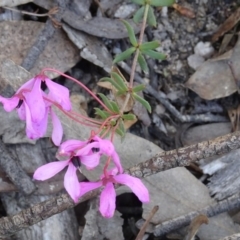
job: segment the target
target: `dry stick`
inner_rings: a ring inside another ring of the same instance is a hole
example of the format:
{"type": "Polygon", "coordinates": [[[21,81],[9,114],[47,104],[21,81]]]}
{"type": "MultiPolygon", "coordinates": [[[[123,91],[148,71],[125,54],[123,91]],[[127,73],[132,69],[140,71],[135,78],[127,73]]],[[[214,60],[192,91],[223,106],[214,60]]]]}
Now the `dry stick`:
{"type": "Polygon", "coordinates": [[[139,240],[143,239],[144,234],[146,231],[148,225],[155,214],[159,209],[159,206],[154,206],[154,207],[151,212],[150,214],[141,228],[141,229],[138,234],[135,240],[139,240]]]}
{"type": "MultiPolygon", "coordinates": [[[[46,23],[42,31],[40,32],[38,37],[31,48],[30,48],[21,65],[23,67],[28,71],[32,69],[35,63],[39,56],[45,48],[48,42],[52,37],[54,34],[56,29],[53,25],[52,20],[53,19],[49,18],[46,23]]],[[[57,14],[55,15],[54,19],[56,19],[56,21],[60,21],[67,4],[67,0],[58,0],[60,1],[55,1],[59,6],[59,10],[57,14]]]]}
{"type": "MultiPolygon", "coordinates": [[[[207,114],[187,115],[182,115],[169,101],[165,96],[166,95],[162,93],[157,91],[149,85],[148,84],[147,86],[145,81],[137,74],[135,74],[135,80],[140,83],[145,84],[146,86],[145,91],[149,93],[157,99],[171,114],[181,122],[183,123],[190,122],[200,123],[205,122],[224,122],[229,120],[226,117],[212,114],[207,114]]],[[[129,74],[131,73],[131,69],[125,62],[121,62],[117,64],[125,71],[129,74]]]]}
{"type": "Polygon", "coordinates": [[[158,173],[158,172],[177,167],[189,166],[193,162],[195,163],[202,159],[205,159],[213,156],[225,154],[233,150],[240,148],[240,131],[222,136],[210,141],[206,141],[185,147],[177,149],[159,153],[152,158],[129,169],[125,171],[131,175],[139,178],[143,178],[150,175],[158,173]]]}
{"type": "Polygon", "coordinates": [[[189,214],[182,216],[176,218],[162,223],[156,226],[154,233],[155,236],[161,236],[165,234],[175,230],[186,226],[190,224],[190,223],[194,218],[200,214],[206,215],[208,217],[212,217],[218,214],[235,209],[240,207],[240,193],[238,193],[220,202],[210,206],[206,207],[199,211],[194,211],[189,213],[189,214]]]}
{"type": "Polygon", "coordinates": [[[0,140],[0,166],[3,171],[7,174],[10,179],[19,190],[26,194],[30,194],[35,190],[35,186],[31,180],[31,178],[26,174],[18,163],[17,159],[11,154],[1,139],[0,140]]]}
{"type": "MultiPolygon", "coordinates": [[[[160,153],[151,159],[143,163],[129,169],[125,172],[133,176],[144,177],[161,171],[180,166],[186,166],[193,162],[195,162],[202,158],[204,158],[224,154],[236,149],[240,148],[240,132],[234,132],[234,133],[219,137],[211,141],[207,141],[176,150],[160,153]]],[[[11,217],[5,217],[0,219],[0,237],[5,237],[14,233],[24,228],[32,225],[42,220],[50,217],[53,215],[61,212],[76,205],[71,198],[66,193],[59,196],[30,207],[11,217]]],[[[90,192],[81,197],[79,203],[83,202],[97,196],[101,191],[98,189],[90,192]]],[[[240,199],[238,195],[237,198],[230,198],[227,200],[228,208],[234,209],[239,203],[240,199]]],[[[212,211],[213,214],[207,216],[212,216],[227,210],[224,208],[220,211],[212,211]]],[[[226,200],[219,203],[221,207],[224,202],[226,207],[226,200]]]]}

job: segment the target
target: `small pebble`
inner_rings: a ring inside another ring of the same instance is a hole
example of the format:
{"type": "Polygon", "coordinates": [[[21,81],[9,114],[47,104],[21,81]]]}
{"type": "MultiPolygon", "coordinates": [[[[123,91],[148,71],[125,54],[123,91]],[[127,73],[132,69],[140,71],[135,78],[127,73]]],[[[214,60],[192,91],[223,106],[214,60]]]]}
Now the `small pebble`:
{"type": "Polygon", "coordinates": [[[194,49],[195,54],[200,56],[206,59],[207,59],[214,53],[214,49],[211,44],[210,42],[205,42],[205,43],[201,41],[202,42],[198,42],[194,49]]]}

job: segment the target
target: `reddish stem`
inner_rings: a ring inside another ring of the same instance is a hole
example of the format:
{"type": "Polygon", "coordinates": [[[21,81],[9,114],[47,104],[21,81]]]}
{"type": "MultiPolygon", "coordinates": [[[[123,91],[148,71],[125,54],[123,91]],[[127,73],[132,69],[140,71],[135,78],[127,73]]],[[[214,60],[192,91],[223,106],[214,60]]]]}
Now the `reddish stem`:
{"type": "Polygon", "coordinates": [[[95,94],[87,87],[79,81],[76,79],[61,72],[57,70],[50,68],[44,68],[41,73],[44,75],[44,72],[49,71],[55,72],[69,79],[70,80],[71,80],[80,86],[92,96],[95,100],[99,102],[99,104],[103,106],[104,109],[112,114],[113,112],[98,98],[96,94],[95,94]]]}

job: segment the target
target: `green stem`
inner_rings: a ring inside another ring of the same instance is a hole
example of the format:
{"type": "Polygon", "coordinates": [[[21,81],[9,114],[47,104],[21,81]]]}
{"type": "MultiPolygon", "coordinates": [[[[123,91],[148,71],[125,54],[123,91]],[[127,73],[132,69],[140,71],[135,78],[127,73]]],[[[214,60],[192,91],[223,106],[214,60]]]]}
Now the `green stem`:
{"type": "MultiPolygon", "coordinates": [[[[138,42],[138,47],[142,43],[147,20],[149,8],[149,4],[146,4],[144,12],[143,20],[139,37],[138,42]]],[[[139,52],[139,48],[138,48],[135,53],[135,54],[132,65],[131,70],[129,84],[129,89],[132,89],[133,87],[133,83],[135,75],[135,74],[137,63],[139,52]]],[[[125,109],[130,98],[130,94],[129,92],[126,96],[126,98],[122,107],[120,111],[122,113],[124,112],[124,108],[125,109]]]]}

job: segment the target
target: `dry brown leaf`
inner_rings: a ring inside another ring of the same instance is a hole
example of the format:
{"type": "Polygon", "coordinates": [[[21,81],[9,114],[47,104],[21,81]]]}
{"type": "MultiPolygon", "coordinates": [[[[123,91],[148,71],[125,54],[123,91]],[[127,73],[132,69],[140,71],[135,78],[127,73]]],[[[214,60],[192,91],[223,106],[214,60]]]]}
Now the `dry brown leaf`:
{"type": "Polygon", "coordinates": [[[65,31],[72,42],[79,48],[81,57],[98,66],[102,67],[106,72],[110,72],[112,64],[112,57],[108,50],[105,46],[101,40],[93,36],[91,36],[83,32],[74,29],[70,27],[66,24],[64,24],[63,27],[64,31],[65,31]]]}
{"type": "MultiPolygon", "coordinates": [[[[128,37],[128,33],[124,25],[120,20],[101,17],[94,17],[91,19],[87,21],[85,21],[80,17],[72,12],[68,11],[65,11],[63,15],[63,20],[67,23],[72,27],[78,30],[83,31],[91,35],[99,37],[103,37],[111,39],[120,39],[128,37]]],[[[132,20],[127,20],[132,27],[133,27],[135,34],[139,32],[140,31],[140,27],[135,24],[132,20]]]]}
{"type": "Polygon", "coordinates": [[[239,106],[235,109],[228,109],[228,113],[232,126],[232,130],[234,131],[238,131],[240,126],[240,106],[239,106]]]}
{"type": "MultiPolygon", "coordinates": [[[[44,28],[44,23],[28,21],[9,22],[5,21],[0,23],[0,62],[8,58],[13,60],[17,65],[21,64],[29,48],[31,48],[34,43],[39,35],[40,31],[44,28]]],[[[64,72],[76,64],[80,59],[77,48],[73,45],[71,41],[67,38],[61,29],[58,29],[54,35],[49,41],[46,47],[37,60],[34,67],[30,72],[35,75],[40,73],[43,68],[48,67],[54,68],[64,72]]],[[[57,77],[56,73],[52,73],[48,75],[51,77],[57,77]]]]}
{"type": "Polygon", "coordinates": [[[232,13],[230,17],[221,25],[217,31],[213,36],[212,38],[212,42],[218,41],[217,40],[217,39],[233,28],[237,23],[240,19],[240,6],[236,11],[232,13]]]}
{"type": "Polygon", "coordinates": [[[200,66],[197,70],[190,78],[186,83],[185,86],[189,88],[193,91],[197,93],[201,98],[209,100],[225,97],[230,95],[236,91],[236,85],[231,71],[229,67],[228,62],[230,58],[226,57],[227,58],[221,59],[217,58],[206,61],[204,64],[200,66]]]}
{"type": "Polygon", "coordinates": [[[0,7],[5,7],[3,6],[12,7],[28,3],[28,2],[32,2],[34,0],[0,0],[0,7]]]}

